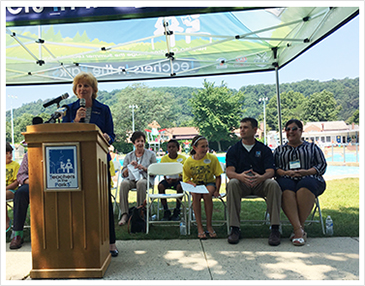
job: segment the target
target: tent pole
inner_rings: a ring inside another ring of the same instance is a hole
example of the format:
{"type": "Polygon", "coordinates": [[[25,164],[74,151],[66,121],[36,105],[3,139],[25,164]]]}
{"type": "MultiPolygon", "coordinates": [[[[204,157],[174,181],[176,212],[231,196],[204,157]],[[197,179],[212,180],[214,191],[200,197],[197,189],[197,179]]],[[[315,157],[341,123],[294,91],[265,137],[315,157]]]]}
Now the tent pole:
{"type": "Polygon", "coordinates": [[[280,101],[281,103],[280,96],[279,83],[278,66],[276,65],[275,67],[276,83],[277,100],[277,104],[278,120],[278,126],[280,141],[280,145],[284,144],[283,143],[282,136],[282,131],[281,114],[281,108],[280,101]]]}

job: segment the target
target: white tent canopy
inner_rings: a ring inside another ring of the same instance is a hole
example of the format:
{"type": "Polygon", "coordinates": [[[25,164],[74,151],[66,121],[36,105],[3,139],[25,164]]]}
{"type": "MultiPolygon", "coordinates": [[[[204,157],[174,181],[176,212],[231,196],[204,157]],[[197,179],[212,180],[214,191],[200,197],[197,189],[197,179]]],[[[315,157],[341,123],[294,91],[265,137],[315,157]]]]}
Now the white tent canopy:
{"type": "Polygon", "coordinates": [[[155,7],[143,8],[109,7],[94,8],[72,7],[36,7],[32,8],[20,7],[7,7],[6,46],[6,82],[7,86],[20,85],[62,83],[72,82],[74,76],[81,71],[91,72],[100,81],[125,81],[202,76],[268,71],[276,71],[278,101],[279,127],[281,127],[278,70],[359,14],[359,7],[216,7],[210,8],[198,7],[155,7]]]}

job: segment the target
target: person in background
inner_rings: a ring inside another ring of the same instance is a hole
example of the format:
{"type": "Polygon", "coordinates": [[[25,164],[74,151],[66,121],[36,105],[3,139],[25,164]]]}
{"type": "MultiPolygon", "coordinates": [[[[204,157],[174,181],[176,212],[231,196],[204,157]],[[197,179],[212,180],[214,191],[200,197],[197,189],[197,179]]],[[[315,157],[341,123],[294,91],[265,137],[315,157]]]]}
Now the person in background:
{"type": "Polygon", "coordinates": [[[140,131],[135,131],[132,135],[130,139],[136,149],[126,155],[123,161],[122,175],[123,179],[120,185],[120,206],[122,217],[118,224],[121,226],[126,224],[128,220],[129,207],[128,200],[128,195],[130,190],[136,188],[137,192],[137,206],[140,206],[144,201],[146,197],[147,183],[147,179],[149,179],[152,186],[154,182],[154,177],[147,178],[147,174],[148,166],[153,163],[158,163],[154,152],[145,148],[146,137],[144,133],[140,131]]]}
{"type": "MultiPolygon", "coordinates": [[[[13,154],[13,149],[10,143],[6,142],[6,200],[12,199],[14,198],[14,194],[18,188],[19,184],[17,180],[17,175],[20,165],[16,162],[12,160],[13,154]]],[[[10,231],[11,225],[11,221],[8,215],[7,204],[6,207],[6,232],[10,231]]]]}
{"type": "Polygon", "coordinates": [[[285,125],[286,136],[289,141],[283,145],[277,147],[274,152],[274,157],[276,169],[276,179],[282,190],[282,208],[293,227],[293,232],[290,237],[293,245],[298,246],[306,245],[307,234],[304,230],[304,224],[312,209],[316,198],[324,192],[327,187],[322,175],[326,172],[327,164],[325,157],[319,146],[314,143],[310,143],[302,139],[303,126],[302,122],[296,119],[291,119],[285,125]]]}
{"type": "MultiPolygon", "coordinates": [[[[24,224],[26,219],[29,203],[29,183],[28,160],[28,153],[25,153],[18,171],[17,176],[17,180],[20,186],[17,190],[14,195],[13,202],[13,219],[14,221],[13,226],[13,230],[12,239],[9,246],[10,249],[17,249],[21,248],[24,241],[23,238],[23,234],[24,224]]],[[[43,123],[42,117],[33,117],[32,124],[34,125],[43,123]]]]}
{"type": "Polygon", "coordinates": [[[192,193],[193,201],[193,208],[196,220],[198,231],[198,239],[206,239],[208,234],[210,238],[214,238],[217,236],[212,226],[213,202],[211,196],[218,197],[221,184],[221,175],[223,172],[222,168],[218,159],[215,155],[208,153],[209,149],[208,141],[204,136],[198,135],[192,139],[192,149],[190,152],[190,156],[185,162],[183,166],[183,182],[188,183],[194,186],[199,185],[205,185],[209,193],[208,194],[192,193]],[[205,208],[207,235],[204,230],[201,218],[201,199],[203,199],[205,208]]]}
{"type": "MultiPolygon", "coordinates": [[[[178,154],[180,146],[177,140],[171,139],[167,145],[167,154],[161,158],[161,163],[175,163],[177,162],[183,165],[186,159],[185,155],[178,154]]],[[[180,183],[182,179],[182,174],[168,177],[166,175],[163,180],[158,184],[158,190],[160,194],[165,194],[165,189],[174,189],[178,193],[182,193],[183,191],[180,183]]],[[[181,200],[176,198],[176,207],[174,210],[172,216],[168,206],[166,199],[161,199],[161,203],[164,209],[164,217],[160,220],[165,221],[171,220],[174,221],[180,221],[180,214],[181,200]]]]}
{"type": "MultiPolygon", "coordinates": [[[[68,105],[69,109],[63,119],[62,123],[73,122],[79,122],[92,123],[98,126],[103,134],[103,136],[108,143],[111,144],[115,141],[114,127],[110,108],[96,100],[98,89],[98,84],[96,78],[91,73],[81,72],[74,77],[73,84],[73,93],[77,96],[78,100],[68,105]],[[85,107],[80,107],[80,99],[85,99],[85,107]]],[[[110,244],[109,248],[112,256],[118,256],[118,250],[115,243],[115,237],[114,218],[111,194],[111,180],[110,169],[111,157],[108,151],[107,157],[108,167],[109,216],[109,228],[110,244]]]]}
{"type": "Polygon", "coordinates": [[[228,238],[228,243],[235,244],[239,243],[240,233],[240,221],[241,199],[249,195],[255,195],[266,199],[268,210],[270,215],[271,231],[268,242],[272,246],[276,246],[280,244],[280,233],[279,229],[280,223],[281,197],[281,191],[280,187],[276,181],[272,179],[275,174],[275,169],[272,151],[269,147],[260,142],[254,138],[258,128],[258,124],[256,119],[247,117],[242,119],[240,123],[240,132],[241,140],[228,149],[226,156],[226,173],[229,180],[227,187],[227,205],[229,216],[229,220],[231,228],[231,232],[228,238]]]}

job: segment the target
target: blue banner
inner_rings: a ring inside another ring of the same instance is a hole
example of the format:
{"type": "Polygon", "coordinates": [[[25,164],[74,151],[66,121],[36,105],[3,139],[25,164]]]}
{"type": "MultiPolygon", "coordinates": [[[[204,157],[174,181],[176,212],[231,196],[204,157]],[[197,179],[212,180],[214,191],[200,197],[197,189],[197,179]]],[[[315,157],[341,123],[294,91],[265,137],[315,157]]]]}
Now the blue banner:
{"type": "Polygon", "coordinates": [[[7,26],[20,26],[46,24],[54,24],[79,22],[100,21],[124,19],[143,18],[166,16],[216,12],[239,10],[245,9],[241,7],[157,7],[142,7],[138,8],[132,7],[94,7],[6,7],[6,18],[7,26]]]}

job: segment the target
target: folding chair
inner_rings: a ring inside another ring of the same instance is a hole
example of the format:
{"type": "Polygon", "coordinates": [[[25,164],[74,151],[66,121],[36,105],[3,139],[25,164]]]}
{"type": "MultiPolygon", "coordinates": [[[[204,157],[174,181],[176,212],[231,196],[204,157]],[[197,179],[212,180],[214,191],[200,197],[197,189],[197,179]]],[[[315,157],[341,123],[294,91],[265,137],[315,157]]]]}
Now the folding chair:
{"type": "MultiPolygon", "coordinates": [[[[181,204],[183,211],[183,217],[184,218],[177,222],[179,223],[183,220],[186,222],[186,208],[185,203],[186,201],[185,196],[185,192],[182,193],[154,194],[154,185],[151,186],[149,180],[147,180],[147,195],[146,199],[147,203],[146,207],[147,209],[147,226],[146,233],[149,233],[149,224],[157,224],[178,223],[175,221],[152,221],[150,213],[152,204],[154,200],[169,199],[173,198],[176,199],[180,199],[184,198],[184,203],[181,204]]],[[[148,168],[148,178],[151,176],[159,176],[157,175],[169,176],[183,173],[183,165],[180,163],[153,163],[148,168]]],[[[157,213],[159,210],[157,208],[157,213]]]]}
{"type": "MultiPolygon", "coordinates": [[[[220,193],[220,196],[216,198],[214,197],[211,199],[216,200],[218,199],[222,203],[224,211],[224,219],[222,220],[212,220],[212,225],[214,226],[219,225],[226,224],[227,228],[227,233],[229,233],[228,211],[226,203],[224,199],[226,198],[226,193],[220,193]]],[[[196,222],[195,218],[193,218],[192,199],[191,194],[187,194],[188,200],[189,211],[188,214],[188,235],[190,235],[191,228],[191,224],[196,222]]],[[[222,176],[222,183],[224,180],[226,187],[227,185],[227,178],[225,172],[225,164],[221,162],[220,162],[223,172],[221,176],[222,176]]],[[[201,221],[206,223],[206,220],[201,221]]]]}
{"type": "Polygon", "coordinates": [[[117,181],[115,186],[112,188],[111,189],[111,194],[113,198],[114,201],[113,206],[113,212],[116,213],[117,208],[118,210],[118,217],[119,219],[121,215],[121,211],[118,202],[117,204],[117,200],[120,184],[122,178],[121,177],[121,169],[117,169],[119,170],[116,170],[117,181]],[[113,193],[114,191],[114,195],[113,193]]]}
{"type": "Polygon", "coordinates": [[[318,197],[316,197],[315,202],[315,206],[312,212],[311,217],[311,218],[306,220],[306,222],[309,226],[310,225],[313,223],[321,223],[322,232],[325,236],[325,229],[323,220],[321,210],[319,201],[318,197]],[[316,212],[318,208],[319,220],[313,220],[316,212]]]}

